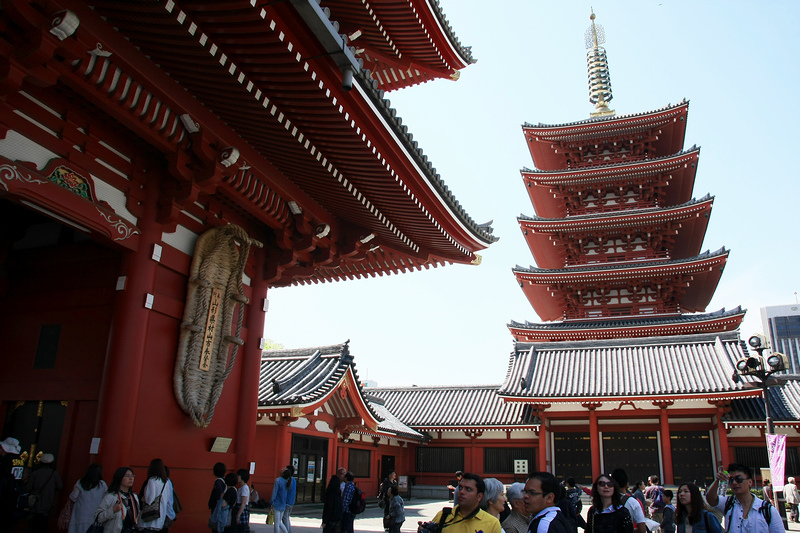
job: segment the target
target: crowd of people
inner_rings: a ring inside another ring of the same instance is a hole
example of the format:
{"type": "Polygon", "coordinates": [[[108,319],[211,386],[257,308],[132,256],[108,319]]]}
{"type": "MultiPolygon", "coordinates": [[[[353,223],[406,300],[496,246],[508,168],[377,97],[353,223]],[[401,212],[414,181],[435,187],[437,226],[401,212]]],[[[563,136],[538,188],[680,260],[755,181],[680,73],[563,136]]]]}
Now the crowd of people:
{"type": "MultiPolygon", "coordinates": [[[[495,478],[484,479],[474,474],[457,472],[457,485],[448,485],[454,492],[454,508],[445,507],[430,522],[419,522],[418,533],[439,533],[446,528],[448,533],[575,533],[582,528],[588,533],[715,533],[723,533],[723,528],[718,516],[722,517],[725,533],[781,533],[785,531],[781,515],[776,508],[770,484],[766,481],[763,500],[753,493],[754,478],[750,467],[733,462],[726,470],[719,470],[713,483],[707,488],[705,498],[699,486],[692,483],[681,483],[675,492],[660,485],[658,476],[650,476],[647,486],[642,480],[630,488],[626,472],[622,469],[597,477],[590,488],[577,485],[572,477],[561,483],[549,472],[535,472],[529,476],[525,484],[515,483],[506,488],[495,478]],[[581,514],[581,497],[584,493],[592,500],[584,521],[581,514]],[[721,481],[731,490],[719,490],[721,481]]],[[[791,520],[797,523],[800,495],[792,477],[783,489],[791,511],[791,520]]]]}

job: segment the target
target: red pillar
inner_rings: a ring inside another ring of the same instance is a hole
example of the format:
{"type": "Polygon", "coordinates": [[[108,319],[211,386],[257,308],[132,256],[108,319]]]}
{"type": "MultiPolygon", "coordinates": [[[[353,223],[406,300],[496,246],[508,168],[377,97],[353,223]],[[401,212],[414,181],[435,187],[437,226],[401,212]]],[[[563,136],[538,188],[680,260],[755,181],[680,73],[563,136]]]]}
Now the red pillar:
{"type": "Polygon", "coordinates": [[[161,242],[162,226],[156,222],[158,195],[158,181],[153,177],[147,183],[142,215],[137,224],[141,232],[138,249],[134,252],[127,252],[123,257],[120,275],[126,277],[124,289],[119,291],[115,301],[100,397],[95,435],[100,438],[99,456],[93,460],[109,466],[110,472],[118,466],[129,464],[131,459],[131,447],[134,440],[134,427],[138,410],[138,400],[151,310],[145,308],[146,294],[153,294],[158,263],[151,258],[154,244],[161,242]]]}
{"type": "Polygon", "coordinates": [[[667,411],[667,407],[671,402],[669,404],[663,403],[657,404],[660,408],[660,423],[661,443],[664,474],[663,483],[671,485],[674,481],[672,457],[671,443],[667,411]]]}
{"type": "Polygon", "coordinates": [[[291,433],[288,428],[289,420],[279,422],[277,427],[278,431],[276,441],[273,465],[268,466],[276,478],[281,468],[289,464],[291,459],[291,433]]]}
{"type": "Polygon", "coordinates": [[[550,471],[547,459],[547,445],[548,433],[546,427],[546,420],[543,411],[539,411],[538,415],[541,421],[539,432],[539,443],[537,461],[537,470],[546,472],[550,471]]]}
{"type": "Polygon", "coordinates": [[[719,440],[720,454],[720,465],[726,467],[731,461],[731,456],[728,442],[727,431],[724,426],[722,419],[724,411],[722,407],[718,407],[717,412],[717,431],[719,440]]]}
{"type": "Polygon", "coordinates": [[[590,440],[590,444],[592,468],[592,480],[596,479],[602,474],[601,464],[600,443],[598,421],[596,410],[596,406],[589,406],[590,440]]]}
{"type": "Polygon", "coordinates": [[[267,284],[263,279],[265,252],[263,248],[252,247],[255,263],[255,274],[251,281],[251,300],[246,309],[247,338],[241,352],[241,372],[239,398],[239,407],[237,411],[236,448],[237,464],[244,466],[255,460],[256,427],[261,358],[262,357],[261,340],[264,331],[265,315],[262,307],[267,295],[267,284]]]}

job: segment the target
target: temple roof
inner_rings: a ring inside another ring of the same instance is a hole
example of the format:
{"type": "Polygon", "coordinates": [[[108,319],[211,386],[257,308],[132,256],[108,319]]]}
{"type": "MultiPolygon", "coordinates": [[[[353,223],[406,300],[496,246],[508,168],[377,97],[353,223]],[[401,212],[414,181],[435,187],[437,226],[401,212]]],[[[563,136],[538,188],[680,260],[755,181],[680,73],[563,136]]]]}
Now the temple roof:
{"type": "Polygon", "coordinates": [[[688,108],[688,101],[684,100],[676,105],[670,105],[654,111],[636,114],[596,117],[576,122],[552,125],[524,123],[522,127],[533,161],[537,168],[545,170],[563,169],[568,167],[567,155],[561,146],[565,144],[581,145],[594,140],[612,138],[627,139],[653,130],[658,134],[649,157],[661,157],[679,152],[683,146],[688,108]]]}
{"type": "MultiPolygon", "coordinates": [[[[300,216],[303,225],[321,233],[325,225],[330,226],[329,242],[313,235],[291,235],[280,243],[321,242],[317,255],[301,250],[299,259],[282,266],[270,283],[277,286],[358,277],[387,271],[386,265],[401,264],[390,272],[456,262],[476,262],[475,252],[496,241],[488,226],[475,223],[454,197],[384,96],[379,83],[336,32],[335,8],[370,10],[358,1],[334,5],[332,14],[312,0],[263,4],[235,0],[221,4],[195,2],[141,3],[93,0],[89,11],[81,11],[79,34],[102,24],[83,24],[97,15],[141,52],[141,57],[112,34],[104,34],[103,45],[127,72],[156,85],[152,90],[166,116],[184,115],[200,129],[201,141],[239,149],[243,177],[227,176],[218,196],[237,209],[245,208],[280,232],[300,216]],[[374,240],[361,252],[342,254],[331,243],[358,243],[367,237],[374,240]],[[354,72],[352,91],[342,86],[345,69],[354,72]],[[291,201],[302,213],[288,212],[291,201]],[[181,85],[182,95],[170,83],[181,85]],[[271,211],[260,211],[269,203],[271,211]]],[[[471,60],[442,23],[440,10],[423,1],[401,6],[379,1],[377,10],[386,10],[386,17],[401,17],[394,42],[400,51],[430,68],[423,77],[449,76],[471,60]]],[[[379,27],[384,21],[371,19],[379,27]]]]}
{"type": "Polygon", "coordinates": [[[651,317],[646,316],[617,319],[610,318],[593,320],[572,320],[542,323],[522,322],[511,321],[508,325],[516,341],[527,342],[549,342],[571,340],[581,340],[650,337],[670,335],[679,335],[710,332],[732,331],[739,327],[746,311],[739,306],[727,312],[724,308],[711,313],[693,314],[683,314],[651,317]]]}
{"type": "Polygon", "coordinates": [[[528,427],[540,423],[528,406],[504,402],[497,393],[498,385],[475,385],[471,386],[457,386],[369,388],[369,394],[383,399],[387,408],[408,425],[420,431],[429,431],[453,429],[499,429],[519,427],[528,427]]]}
{"type": "Polygon", "coordinates": [[[321,347],[281,350],[271,350],[263,352],[260,375],[258,401],[259,409],[266,411],[273,409],[295,413],[312,409],[323,403],[331,414],[341,419],[357,419],[366,415],[373,420],[363,420],[362,424],[349,425],[348,432],[369,434],[382,433],[419,440],[425,438],[403,423],[384,406],[380,400],[371,401],[360,383],[349,347],[349,341],[342,344],[321,347]],[[370,428],[372,421],[378,422],[370,428]],[[334,394],[338,389],[340,394],[334,394]]]}
{"type": "Polygon", "coordinates": [[[670,337],[542,343],[517,343],[511,357],[505,381],[498,391],[505,398],[552,402],[578,402],[596,399],[699,398],[711,400],[716,398],[725,399],[758,394],[744,385],[753,379],[745,376],[743,381],[734,383],[731,378],[735,370],[735,362],[746,355],[747,351],[737,332],[670,337]]]}
{"type": "MultiPolygon", "coordinates": [[[[664,241],[670,248],[665,252],[650,250],[651,254],[667,253],[674,258],[696,256],[700,251],[706,230],[713,201],[709,194],[699,200],[694,199],[684,204],[667,208],[660,207],[585,214],[556,219],[519,215],[518,222],[538,266],[542,268],[559,268],[564,267],[568,252],[567,247],[580,241],[584,243],[601,234],[607,239],[611,235],[640,235],[645,232],[649,235],[660,231],[668,233],[670,241],[675,240],[674,244],[664,241]]],[[[595,261],[603,258],[604,253],[591,256],[595,261]]],[[[584,255],[582,263],[588,263],[589,256],[584,255]]]]}
{"type": "MultiPolygon", "coordinates": [[[[800,419],[800,384],[798,376],[794,376],[782,386],[770,386],[769,391],[770,410],[772,418],[776,421],[792,422],[796,425],[800,419]]],[[[766,415],[764,407],[763,398],[759,396],[754,398],[738,399],[731,402],[731,410],[723,415],[722,419],[724,423],[747,422],[751,425],[758,425],[765,424],[766,415]]]]}
{"type": "Polygon", "coordinates": [[[435,78],[458,78],[458,70],[474,62],[470,48],[462,45],[444,14],[438,0],[429,3],[424,0],[414,0],[405,5],[389,0],[371,1],[367,10],[361,1],[345,1],[325,4],[331,9],[331,17],[338,23],[340,32],[351,37],[347,43],[355,49],[355,56],[362,59],[365,67],[371,71],[383,90],[391,90],[426,82],[435,78]]]}
{"type": "MultiPolygon", "coordinates": [[[[543,171],[523,168],[521,173],[536,213],[540,216],[558,218],[568,216],[565,195],[579,191],[588,191],[625,188],[627,184],[640,185],[651,188],[660,187],[659,196],[649,200],[662,206],[669,206],[683,204],[690,200],[694,186],[700,149],[694,146],[688,150],[661,157],[597,165],[572,169],[563,169],[543,171]],[[661,175],[664,185],[660,185],[652,180],[661,175]]],[[[620,204],[616,209],[626,209],[626,204],[620,204]]]]}

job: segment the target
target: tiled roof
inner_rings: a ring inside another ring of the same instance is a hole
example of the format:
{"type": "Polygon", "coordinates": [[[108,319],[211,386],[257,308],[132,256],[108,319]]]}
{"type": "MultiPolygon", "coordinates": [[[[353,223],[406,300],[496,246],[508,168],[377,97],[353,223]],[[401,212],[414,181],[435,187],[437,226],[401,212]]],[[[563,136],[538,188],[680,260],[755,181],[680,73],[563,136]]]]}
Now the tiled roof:
{"type": "Polygon", "coordinates": [[[746,354],[746,349],[737,332],[616,340],[537,343],[517,343],[511,358],[506,378],[498,393],[504,396],[559,401],[578,401],[591,398],[644,396],[665,397],[718,394],[721,399],[748,394],[743,382],[733,383],[732,378],[735,362],[746,354]]]}
{"type": "Polygon", "coordinates": [[[714,252],[706,251],[694,257],[686,258],[680,258],[647,262],[629,262],[607,263],[600,263],[583,266],[560,269],[544,269],[531,266],[527,268],[518,265],[513,269],[513,272],[536,274],[563,274],[577,272],[588,272],[611,271],[640,268],[656,267],[673,264],[690,263],[701,260],[727,255],[728,251],[723,247],[714,252]]]}
{"type": "MultiPolygon", "coordinates": [[[[788,421],[797,422],[800,418],[800,382],[792,380],[781,386],[771,386],[769,390],[771,417],[776,421],[788,421]]],[[[764,422],[766,417],[763,400],[760,396],[755,398],[738,399],[731,402],[731,411],[723,415],[723,422],[743,422],[747,421],[764,422]]]]}
{"type": "Polygon", "coordinates": [[[626,318],[615,320],[611,319],[584,321],[568,321],[541,323],[511,321],[507,327],[522,328],[536,330],[563,330],[640,327],[652,325],[699,322],[712,319],[738,315],[744,313],[740,305],[729,311],[722,309],[711,313],[693,314],[685,314],[657,317],[648,317],[626,318]]]}
{"type": "Polygon", "coordinates": [[[656,114],[683,106],[688,104],[688,100],[684,99],[679,103],[674,105],[670,104],[661,108],[652,111],[621,115],[615,115],[594,117],[578,121],[558,124],[546,124],[542,123],[534,124],[525,122],[522,127],[525,128],[553,128],[608,122],[621,121],[627,119],[656,114]]]}
{"type": "MultiPolygon", "coordinates": [[[[379,399],[371,400],[360,383],[348,342],[341,344],[320,347],[284,350],[272,350],[263,352],[261,366],[258,403],[259,407],[298,406],[310,404],[321,400],[330,395],[341,382],[350,368],[358,385],[358,391],[368,410],[378,422],[378,431],[421,440],[425,437],[404,424],[385,407],[379,399]]],[[[332,395],[330,401],[335,411],[346,412],[349,410],[338,395],[332,395]]]]}
{"type": "Polygon", "coordinates": [[[694,198],[687,202],[675,206],[663,207],[634,208],[621,211],[600,212],[577,215],[572,215],[565,218],[551,218],[536,216],[530,216],[523,214],[519,214],[518,221],[526,221],[558,224],[563,226],[574,222],[583,220],[590,221],[608,219],[623,219],[632,218],[647,214],[665,216],[677,212],[685,208],[705,203],[714,199],[710,194],[707,194],[699,200],[694,198]]]}
{"type": "MultiPolygon", "coordinates": [[[[603,176],[603,170],[614,171],[618,172],[620,168],[641,166],[644,164],[651,166],[657,166],[659,162],[664,162],[674,159],[679,159],[683,156],[695,153],[699,153],[700,149],[695,143],[691,148],[678,151],[677,153],[656,157],[609,162],[604,160],[600,161],[595,164],[581,167],[546,170],[540,169],[531,169],[527,167],[522,167],[519,171],[523,174],[528,174],[535,175],[538,180],[546,179],[550,174],[557,177],[561,176],[565,178],[570,174],[579,177],[586,175],[590,176],[595,174],[603,176]]],[[[613,175],[605,177],[613,180],[613,175]]],[[[608,117],[597,117],[603,119],[608,117]]]]}
{"type": "Polygon", "coordinates": [[[392,388],[370,388],[368,393],[384,400],[386,407],[406,424],[418,430],[456,428],[529,427],[540,422],[532,413],[530,406],[504,401],[497,393],[497,385],[473,386],[402,387],[392,388]]]}

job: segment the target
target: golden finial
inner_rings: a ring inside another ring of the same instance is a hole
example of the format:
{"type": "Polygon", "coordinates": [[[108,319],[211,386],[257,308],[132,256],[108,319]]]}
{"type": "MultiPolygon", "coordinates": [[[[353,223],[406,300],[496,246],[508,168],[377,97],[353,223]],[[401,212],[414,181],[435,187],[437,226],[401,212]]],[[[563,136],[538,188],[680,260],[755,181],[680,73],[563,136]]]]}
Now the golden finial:
{"type": "Polygon", "coordinates": [[[592,9],[590,17],[591,25],[587,30],[585,36],[585,41],[587,52],[588,80],[589,84],[590,102],[595,104],[596,111],[591,116],[600,116],[615,115],[614,111],[609,109],[607,104],[613,97],[611,89],[610,76],[606,51],[601,45],[605,43],[604,30],[602,26],[595,23],[596,16],[592,9]]]}

